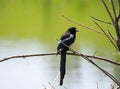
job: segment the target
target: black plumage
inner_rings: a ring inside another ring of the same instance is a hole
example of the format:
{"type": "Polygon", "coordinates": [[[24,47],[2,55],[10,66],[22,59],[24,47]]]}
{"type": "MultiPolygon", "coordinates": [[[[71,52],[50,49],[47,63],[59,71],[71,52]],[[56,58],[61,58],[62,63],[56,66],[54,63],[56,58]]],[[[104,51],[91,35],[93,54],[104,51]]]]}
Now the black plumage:
{"type": "Polygon", "coordinates": [[[77,31],[75,27],[72,27],[70,28],[62,35],[58,44],[57,51],[57,52],[61,54],[60,68],[60,85],[63,85],[63,81],[66,71],[66,53],[69,49],[69,48],[74,42],[76,38],[76,33],[78,30],[77,31]]]}

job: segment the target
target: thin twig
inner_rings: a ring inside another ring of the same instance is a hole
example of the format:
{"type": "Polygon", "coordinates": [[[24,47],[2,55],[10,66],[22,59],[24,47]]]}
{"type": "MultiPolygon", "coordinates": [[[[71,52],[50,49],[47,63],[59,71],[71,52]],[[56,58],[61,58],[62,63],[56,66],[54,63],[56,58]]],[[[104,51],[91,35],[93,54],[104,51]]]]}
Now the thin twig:
{"type": "Polygon", "coordinates": [[[120,17],[120,0],[118,0],[119,8],[119,10],[117,18],[119,21],[120,17]]]}
{"type": "Polygon", "coordinates": [[[96,83],[97,87],[97,89],[99,89],[98,84],[99,83],[96,83]]]}
{"type": "Polygon", "coordinates": [[[48,84],[49,84],[51,88],[49,89],[55,89],[55,88],[49,81],[48,84]]]}
{"type": "Polygon", "coordinates": [[[111,0],[112,8],[114,16],[114,18],[116,18],[116,14],[115,7],[113,1],[114,0],[111,0]]]}
{"type": "Polygon", "coordinates": [[[109,10],[107,5],[106,4],[104,0],[101,0],[107,12],[111,19],[113,24],[114,24],[114,20],[109,10]]]}
{"type": "Polygon", "coordinates": [[[117,50],[119,49],[117,47],[111,39],[106,33],[100,25],[94,21],[94,22],[100,29],[105,35],[111,43],[116,49],[117,50]]]}
{"type": "MultiPolygon", "coordinates": [[[[120,66],[120,63],[112,61],[112,60],[106,58],[95,56],[88,55],[82,54],[80,53],[78,56],[84,55],[88,57],[89,58],[102,60],[116,65],[120,66]]],[[[77,55],[76,53],[75,55],[77,55]]],[[[69,53],[69,55],[70,55],[70,54],[69,53]]]]}
{"type": "Polygon", "coordinates": [[[79,23],[63,15],[62,16],[62,17],[69,21],[78,25],[89,30],[91,30],[97,33],[104,35],[104,34],[98,31],[93,28],[91,28],[82,24],[79,23]]]}
{"type": "Polygon", "coordinates": [[[41,56],[54,55],[58,55],[54,52],[50,53],[46,53],[40,54],[35,54],[25,55],[13,56],[4,58],[0,60],[0,62],[2,62],[12,59],[19,58],[23,58],[32,57],[41,56]]]}
{"type": "MultiPolygon", "coordinates": [[[[100,34],[105,35],[104,33],[100,33],[102,32],[95,30],[97,29],[91,28],[89,27],[79,23],[63,15],[62,16],[62,17],[69,21],[78,25],[82,27],[95,32],[100,34]]],[[[110,35],[108,34],[107,34],[108,36],[110,35]]]]}
{"type": "Polygon", "coordinates": [[[92,16],[90,16],[91,18],[97,21],[107,24],[114,25],[112,23],[101,20],[96,18],[92,16]]]}
{"type": "Polygon", "coordinates": [[[120,87],[120,82],[111,74],[99,66],[97,64],[90,60],[91,63],[99,69],[104,73],[111,79],[120,87]]]}
{"type": "Polygon", "coordinates": [[[112,39],[113,40],[116,42],[116,40],[112,35],[108,29],[108,33],[112,39]]]}

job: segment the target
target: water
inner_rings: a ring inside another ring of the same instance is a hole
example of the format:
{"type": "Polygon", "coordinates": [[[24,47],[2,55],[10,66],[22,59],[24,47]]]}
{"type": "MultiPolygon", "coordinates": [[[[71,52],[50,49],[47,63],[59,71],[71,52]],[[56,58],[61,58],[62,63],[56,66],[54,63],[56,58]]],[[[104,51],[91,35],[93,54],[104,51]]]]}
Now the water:
{"type": "MultiPolygon", "coordinates": [[[[115,84],[113,82],[99,70],[85,60],[78,57],[75,57],[67,56],[67,70],[66,75],[64,80],[64,84],[61,88],[61,86],[59,86],[59,56],[45,56],[43,57],[32,57],[23,59],[23,58],[14,59],[3,62],[0,63],[0,87],[3,89],[43,89],[47,88],[48,89],[52,89],[52,85],[55,89],[65,89],[64,86],[67,89],[111,89],[111,84],[115,84]]],[[[16,41],[10,40],[9,41],[4,39],[5,40],[0,40],[0,58],[2,58],[14,55],[18,55],[40,53],[48,53],[48,49],[51,48],[47,45],[43,44],[37,40],[36,39],[32,40],[20,40],[16,41]]],[[[101,62],[98,63],[108,70],[113,74],[115,73],[114,67],[108,64],[105,64],[101,62]]]]}

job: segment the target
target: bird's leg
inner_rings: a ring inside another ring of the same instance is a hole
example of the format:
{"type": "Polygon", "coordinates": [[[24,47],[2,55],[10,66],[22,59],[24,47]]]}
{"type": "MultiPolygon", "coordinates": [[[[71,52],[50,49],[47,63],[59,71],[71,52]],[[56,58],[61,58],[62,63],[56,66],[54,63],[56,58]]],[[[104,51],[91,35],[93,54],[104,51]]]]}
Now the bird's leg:
{"type": "Polygon", "coordinates": [[[73,54],[76,54],[76,52],[72,51],[73,54]]]}
{"type": "Polygon", "coordinates": [[[56,54],[56,56],[59,54],[61,54],[61,51],[58,50],[56,54]]]}
{"type": "Polygon", "coordinates": [[[72,52],[73,54],[77,54],[76,53],[75,51],[71,51],[71,47],[68,47],[68,50],[72,52]]]}

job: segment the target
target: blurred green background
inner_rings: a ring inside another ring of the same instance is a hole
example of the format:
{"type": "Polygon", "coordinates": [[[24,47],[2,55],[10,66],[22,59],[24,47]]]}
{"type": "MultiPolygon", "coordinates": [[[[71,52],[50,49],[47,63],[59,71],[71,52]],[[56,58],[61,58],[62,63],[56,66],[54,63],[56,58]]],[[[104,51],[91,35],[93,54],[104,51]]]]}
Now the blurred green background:
{"type": "MultiPolygon", "coordinates": [[[[78,35],[77,36],[77,40],[76,45],[79,45],[79,43],[85,43],[85,45],[90,44],[92,44],[95,48],[96,46],[98,47],[94,49],[99,51],[101,51],[105,48],[103,47],[107,48],[108,51],[107,52],[111,51],[111,52],[115,51],[113,47],[107,39],[103,36],[94,32],[88,30],[68,21],[60,15],[64,15],[80,23],[90,27],[95,28],[98,30],[99,30],[96,26],[92,21],[94,19],[92,19],[88,16],[94,16],[102,20],[109,21],[109,17],[104,8],[100,0],[91,0],[93,1],[85,0],[0,0],[0,37],[1,39],[6,38],[7,40],[7,38],[15,40],[24,39],[37,39],[41,42],[48,44],[50,44],[49,43],[53,45],[56,43],[57,43],[56,38],[60,38],[61,34],[63,34],[69,27],[73,26],[77,27],[80,31],[78,35]]],[[[115,35],[114,32],[114,28],[111,26],[102,24],[106,31],[108,30],[115,35]]],[[[108,6],[110,3],[108,0],[107,2],[108,6]]],[[[117,0],[116,0],[116,2],[117,4],[117,0]]]]}
{"type": "Polygon", "coordinates": [[[80,31],[79,36],[78,34],[78,39],[82,39],[86,40],[86,38],[91,38],[94,40],[93,38],[96,33],[91,33],[91,31],[85,30],[74,24],[68,21],[61,17],[61,15],[65,15],[78,22],[86,25],[89,26],[95,27],[93,23],[91,18],[88,16],[94,16],[101,19],[109,21],[108,20],[108,16],[100,0],[91,0],[93,1],[85,0],[0,0],[0,36],[8,38],[12,36],[13,38],[18,39],[33,38],[35,37],[45,42],[49,42],[53,41],[58,37],[70,27],[72,26],[76,26],[80,31]],[[89,37],[86,37],[86,34],[87,36],[89,32],[89,37]],[[48,37],[49,34],[49,39],[48,37]]]}
{"type": "MultiPolygon", "coordinates": [[[[96,29],[96,30],[100,31],[98,27],[93,23],[93,19],[90,18],[90,16],[93,16],[102,20],[106,21],[110,21],[109,17],[101,1],[102,0],[0,0],[0,49],[1,57],[5,57],[15,55],[27,54],[36,53],[50,52],[54,52],[56,51],[57,43],[56,39],[59,39],[60,37],[69,27],[74,26],[80,31],[77,34],[76,42],[73,48],[79,52],[84,52],[82,53],[93,55],[96,51],[96,55],[109,58],[115,60],[119,60],[120,57],[117,55],[117,51],[105,36],[94,32],[82,27],[69,21],[62,17],[62,15],[66,16],[77,22],[96,29]]],[[[19,66],[14,65],[19,62],[12,62],[13,64],[9,61],[7,64],[3,65],[0,64],[1,68],[1,72],[2,72],[1,76],[2,77],[4,82],[5,74],[7,77],[7,72],[4,70],[9,70],[10,67],[13,72],[13,74],[11,78],[15,78],[14,77],[13,75],[17,75],[15,71],[17,71],[21,68],[20,75],[24,72],[31,73],[30,80],[32,76],[33,76],[34,70],[38,71],[40,69],[37,69],[38,65],[40,67],[40,63],[43,69],[39,71],[39,73],[46,78],[47,75],[50,79],[52,77],[50,76],[48,71],[54,72],[57,73],[54,71],[59,71],[58,61],[55,56],[52,57],[48,57],[47,59],[52,59],[47,61],[45,60],[43,64],[42,65],[40,59],[38,64],[36,63],[39,61],[35,62],[31,62],[29,61],[30,64],[24,64],[25,61],[21,60],[24,63],[18,64],[19,66]],[[47,69],[43,68],[44,64],[46,64],[47,62],[47,67],[48,66],[52,65],[52,69],[51,67],[47,69]],[[48,75],[41,74],[45,70],[46,70],[48,74],[48,75]],[[22,70],[20,65],[24,66],[22,70]],[[33,68],[30,67],[36,65],[37,67],[32,67],[33,68]],[[30,71],[29,72],[25,71],[28,69],[30,71]],[[18,67],[18,69],[14,69],[15,68],[14,67],[18,67]],[[31,68],[32,69],[27,68],[29,67],[31,68]],[[32,74],[31,72],[32,70],[33,72],[32,74]],[[23,69],[26,68],[25,70],[23,69]]],[[[69,83],[65,83],[67,84],[69,89],[71,88],[75,89],[77,86],[78,88],[83,86],[82,85],[78,85],[85,82],[81,81],[76,81],[78,75],[81,79],[81,74],[82,72],[84,76],[85,75],[83,70],[81,73],[81,69],[84,70],[89,69],[85,67],[84,62],[78,61],[76,56],[76,60],[69,60],[67,66],[68,64],[68,72],[69,70],[68,76],[73,74],[70,74],[70,69],[74,74],[74,70],[78,71],[76,76],[73,80],[71,79],[72,84],[70,86],[69,84],[70,80],[65,80],[69,83]],[[80,67],[84,65],[84,67],[80,67]]],[[[115,36],[115,32],[113,26],[97,22],[104,28],[105,31],[109,30],[115,36]]],[[[118,72],[119,69],[114,70],[113,66],[110,65],[108,69],[113,71],[111,72],[117,76],[119,76],[120,74],[118,72]]],[[[18,82],[15,84],[19,84],[14,88],[13,86],[11,89],[15,89],[16,87],[21,86],[17,80],[12,82],[18,82]]],[[[84,86],[88,86],[83,84],[84,89],[96,89],[92,87],[87,87],[85,88],[84,86]]],[[[96,72],[88,76],[91,78],[95,76],[96,72]]],[[[118,6],[117,0],[114,0],[117,9],[118,9],[117,4],[118,6]]],[[[10,89],[4,86],[7,82],[3,83],[4,89],[10,89]]],[[[110,0],[106,0],[107,3],[110,7],[110,0]]],[[[24,84],[21,85],[24,87],[20,87],[18,88],[25,89],[24,84]]],[[[101,65],[106,65],[106,64],[102,62],[101,65]]],[[[8,78],[6,78],[6,81],[11,80],[8,78]]],[[[91,73],[91,69],[87,70],[91,73]]],[[[53,74],[53,78],[57,75],[53,74]]],[[[93,86],[96,86],[96,81],[94,81],[95,85],[93,86]]],[[[27,75],[26,76],[22,77],[26,79],[27,75]]],[[[102,80],[98,79],[99,83],[102,80]]],[[[46,58],[42,58],[40,56],[41,60],[46,58]]],[[[15,77],[20,80],[21,78],[15,77]]],[[[82,78],[86,78],[87,75],[82,78]]],[[[28,89],[34,89],[32,88],[28,87],[30,88],[28,89]]],[[[33,82],[31,84],[35,85],[33,83],[33,82]]],[[[100,89],[104,89],[103,87],[100,89]]],[[[58,56],[57,59],[59,59],[58,56]]],[[[35,74],[37,74],[36,71],[35,74]]],[[[101,77],[104,78],[104,76],[101,77]]],[[[36,76],[37,77],[40,75],[36,76]]],[[[85,79],[88,80],[90,79],[85,79]]]]}

